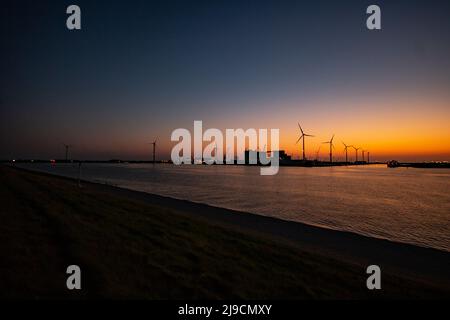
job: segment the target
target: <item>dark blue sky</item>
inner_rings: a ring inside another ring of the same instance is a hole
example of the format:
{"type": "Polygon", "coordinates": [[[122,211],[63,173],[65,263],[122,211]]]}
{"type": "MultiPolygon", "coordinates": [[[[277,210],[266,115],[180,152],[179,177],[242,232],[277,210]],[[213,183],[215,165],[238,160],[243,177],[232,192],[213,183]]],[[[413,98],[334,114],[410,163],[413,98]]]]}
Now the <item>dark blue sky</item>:
{"type": "Polygon", "coordinates": [[[346,101],[346,97],[370,97],[423,94],[445,99],[450,83],[450,34],[450,1],[242,1],[196,0],[170,1],[15,1],[2,1],[0,13],[1,33],[1,48],[0,75],[1,141],[0,158],[27,157],[60,157],[63,152],[61,142],[73,144],[77,158],[146,158],[146,142],[160,136],[162,153],[168,155],[170,133],[174,128],[191,126],[194,119],[209,121],[208,127],[236,127],[272,125],[270,119],[283,120],[282,115],[316,119],[341,112],[352,114],[354,106],[343,107],[323,106],[328,101],[346,101]],[[382,31],[369,32],[365,27],[365,8],[374,2],[382,8],[382,31]],[[71,4],[80,5],[82,12],[82,31],[67,31],[65,8],[71,4]]]}

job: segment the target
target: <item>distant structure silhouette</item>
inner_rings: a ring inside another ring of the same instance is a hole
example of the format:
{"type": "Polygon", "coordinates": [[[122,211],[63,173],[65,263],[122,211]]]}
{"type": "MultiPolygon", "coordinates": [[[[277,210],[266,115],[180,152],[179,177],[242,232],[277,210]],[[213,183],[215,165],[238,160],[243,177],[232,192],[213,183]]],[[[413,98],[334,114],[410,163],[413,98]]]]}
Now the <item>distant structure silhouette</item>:
{"type": "Polygon", "coordinates": [[[354,149],[356,154],[356,158],[355,162],[358,162],[358,150],[362,149],[360,148],[362,147],[355,148],[357,147],[352,146],[354,149]]]}
{"type": "Polygon", "coordinates": [[[82,163],[80,160],[78,163],[78,187],[81,188],[81,169],[82,163]]]}
{"type": "Polygon", "coordinates": [[[352,147],[354,146],[347,145],[343,142],[342,142],[344,146],[345,156],[345,162],[348,163],[348,148],[352,147]]]}
{"type": "Polygon", "coordinates": [[[302,149],[303,161],[307,160],[306,159],[305,152],[305,137],[315,137],[312,135],[304,133],[303,129],[302,128],[298,122],[298,126],[301,132],[301,135],[297,141],[296,143],[297,145],[299,141],[302,140],[302,149]]]}
{"type": "Polygon", "coordinates": [[[330,147],[329,154],[329,162],[331,163],[333,162],[332,153],[333,147],[334,149],[333,140],[335,135],[333,133],[332,139],[331,137],[330,141],[323,142],[323,144],[329,144],[329,149],[330,147]]]}
{"type": "Polygon", "coordinates": [[[65,161],[67,162],[69,159],[69,150],[71,146],[67,144],[62,143],[64,144],[63,145],[65,148],[65,161]]]}
{"type": "Polygon", "coordinates": [[[151,143],[153,147],[152,162],[155,163],[156,157],[156,145],[157,139],[156,139],[151,143]]]}
{"type": "Polygon", "coordinates": [[[217,162],[218,164],[219,160],[217,156],[217,144],[218,143],[214,142],[214,150],[213,148],[214,156],[214,160],[216,164],[217,162]]]}
{"type": "Polygon", "coordinates": [[[314,160],[319,161],[319,155],[321,148],[321,147],[320,145],[316,153],[316,159],[314,160]]]}

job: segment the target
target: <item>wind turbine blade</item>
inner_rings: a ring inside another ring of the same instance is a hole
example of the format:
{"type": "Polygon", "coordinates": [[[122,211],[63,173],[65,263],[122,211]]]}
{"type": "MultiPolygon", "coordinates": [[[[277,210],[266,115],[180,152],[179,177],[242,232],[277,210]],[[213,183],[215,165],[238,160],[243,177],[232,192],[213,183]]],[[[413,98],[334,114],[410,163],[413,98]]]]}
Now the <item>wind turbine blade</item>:
{"type": "Polygon", "coordinates": [[[303,136],[304,133],[300,124],[298,122],[298,126],[303,136]]]}
{"type": "Polygon", "coordinates": [[[314,135],[304,134],[304,136],[313,137],[314,137],[314,135]]]}
{"type": "Polygon", "coordinates": [[[298,144],[298,143],[302,138],[304,136],[302,136],[297,140],[296,144],[298,144]]]}

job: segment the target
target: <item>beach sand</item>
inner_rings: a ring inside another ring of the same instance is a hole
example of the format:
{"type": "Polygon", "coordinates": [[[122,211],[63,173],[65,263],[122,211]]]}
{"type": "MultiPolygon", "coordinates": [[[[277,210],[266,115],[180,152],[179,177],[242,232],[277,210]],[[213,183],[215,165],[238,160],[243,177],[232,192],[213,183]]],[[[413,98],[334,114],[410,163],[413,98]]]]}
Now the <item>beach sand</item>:
{"type": "Polygon", "coordinates": [[[109,298],[120,299],[280,299],[450,298],[450,253],[437,250],[383,240],[245,213],[98,184],[85,182],[80,189],[75,180],[0,165],[0,255],[0,296],[4,298],[49,299],[109,298]],[[366,267],[372,264],[380,265],[382,272],[382,290],[369,291],[366,287],[366,267]],[[69,291],[66,287],[66,267],[73,264],[80,265],[82,272],[82,290],[69,291]]]}

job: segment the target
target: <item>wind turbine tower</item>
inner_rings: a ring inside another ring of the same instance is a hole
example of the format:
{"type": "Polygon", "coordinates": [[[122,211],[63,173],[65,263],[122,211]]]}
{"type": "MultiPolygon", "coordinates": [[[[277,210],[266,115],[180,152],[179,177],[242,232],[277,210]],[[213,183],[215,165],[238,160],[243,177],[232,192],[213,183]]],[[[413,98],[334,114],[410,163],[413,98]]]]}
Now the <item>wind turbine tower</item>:
{"type": "Polygon", "coordinates": [[[348,163],[348,148],[352,147],[354,146],[349,146],[347,145],[343,142],[342,142],[344,146],[345,156],[345,162],[348,163]]]}
{"type": "Polygon", "coordinates": [[[351,146],[355,149],[356,157],[356,161],[354,162],[358,162],[358,150],[362,149],[360,148],[362,147],[355,148],[357,147],[351,146]]]}
{"type": "Polygon", "coordinates": [[[69,151],[69,150],[71,146],[66,144],[63,144],[65,148],[65,159],[66,163],[68,161],[69,151]]]}
{"type": "Polygon", "coordinates": [[[330,149],[329,152],[329,162],[331,163],[333,162],[332,153],[333,147],[334,149],[333,140],[335,135],[333,133],[332,139],[331,137],[330,141],[323,142],[323,144],[329,144],[330,149]]]}
{"type": "Polygon", "coordinates": [[[297,141],[296,144],[301,140],[302,140],[302,149],[303,161],[307,160],[306,159],[305,152],[305,137],[314,137],[313,135],[307,134],[305,133],[299,123],[298,122],[298,126],[301,132],[301,135],[297,141]]]}
{"type": "Polygon", "coordinates": [[[155,163],[156,155],[156,145],[157,139],[156,139],[150,144],[152,144],[153,150],[152,158],[152,162],[155,163]]]}
{"type": "Polygon", "coordinates": [[[321,148],[321,147],[320,145],[316,153],[316,161],[319,161],[319,156],[321,148]]]}

